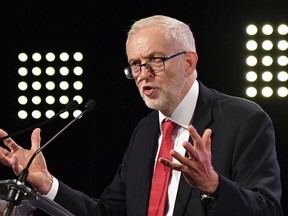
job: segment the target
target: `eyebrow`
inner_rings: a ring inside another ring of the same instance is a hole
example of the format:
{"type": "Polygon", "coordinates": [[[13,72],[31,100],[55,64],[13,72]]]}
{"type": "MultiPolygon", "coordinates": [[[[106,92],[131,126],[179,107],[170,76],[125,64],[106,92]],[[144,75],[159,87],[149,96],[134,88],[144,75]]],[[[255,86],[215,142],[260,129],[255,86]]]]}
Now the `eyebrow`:
{"type": "MultiPolygon", "coordinates": [[[[150,60],[152,58],[156,57],[160,57],[160,59],[162,55],[162,57],[166,56],[162,53],[158,52],[159,53],[153,52],[155,53],[150,53],[150,54],[144,57],[143,58],[143,59],[150,60]]],[[[131,59],[127,62],[130,64],[136,62],[137,62],[141,59],[138,58],[136,59],[131,59]]]]}

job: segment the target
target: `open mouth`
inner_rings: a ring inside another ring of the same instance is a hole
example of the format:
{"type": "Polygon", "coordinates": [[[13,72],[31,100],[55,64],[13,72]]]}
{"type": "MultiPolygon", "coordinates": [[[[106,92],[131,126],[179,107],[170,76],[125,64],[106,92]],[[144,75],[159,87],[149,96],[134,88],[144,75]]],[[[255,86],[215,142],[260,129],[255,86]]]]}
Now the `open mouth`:
{"type": "Polygon", "coordinates": [[[144,86],[143,88],[143,92],[146,96],[150,96],[153,92],[153,91],[156,89],[150,86],[144,86]]]}
{"type": "Polygon", "coordinates": [[[146,90],[148,91],[153,89],[152,88],[151,86],[145,86],[144,88],[143,86],[143,91],[147,91],[146,90]]]}

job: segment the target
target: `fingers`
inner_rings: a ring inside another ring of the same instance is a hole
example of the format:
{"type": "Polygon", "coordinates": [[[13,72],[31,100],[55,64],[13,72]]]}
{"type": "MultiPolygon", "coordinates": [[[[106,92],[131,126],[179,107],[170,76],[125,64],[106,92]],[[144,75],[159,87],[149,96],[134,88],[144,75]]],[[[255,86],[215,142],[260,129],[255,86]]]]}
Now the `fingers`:
{"type": "Polygon", "coordinates": [[[0,129],[0,136],[1,138],[7,136],[8,135],[7,132],[2,129],[0,129]]]}
{"type": "MultiPolygon", "coordinates": [[[[17,145],[12,138],[7,138],[3,140],[4,145],[8,147],[11,151],[12,152],[18,151],[17,150],[21,147],[17,145]]],[[[8,136],[8,133],[5,131],[1,129],[0,130],[0,137],[3,137],[1,138],[8,136]]]]}
{"type": "Polygon", "coordinates": [[[4,142],[5,146],[7,146],[10,150],[11,152],[15,152],[20,148],[22,148],[20,146],[15,143],[13,139],[9,138],[7,138],[4,142]]]}
{"type": "Polygon", "coordinates": [[[206,129],[201,137],[196,130],[192,125],[189,125],[188,130],[191,137],[194,143],[194,147],[199,151],[207,151],[211,152],[211,140],[212,130],[208,128],[209,129],[206,129]]]}
{"type": "Polygon", "coordinates": [[[11,153],[5,149],[0,147],[0,159],[1,163],[5,165],[6,166],[11,167],[11,163],[12,161],[9,155],[11,153]]]}
{"type": "Polygon", "coordinates": [[[189,125],[188,128],[189,133],[194,143],[194,145],[197,149],[202,150],[208,146],[211,142],[212,129],[206,129],[203,134],[202,137],[198,134],[197,130],[191,125],[189,125]],[[204,145],[201,144],[203,143],[204,145]],[[199,144],[200,142],[200,146],[199,144]]]}
{"type": "Polygon", "coordinates": [[[181,165],[183,164],[175,163],[165,158],[160,158],[159,162],[160,160],[160,164],[161,163],[166,166],[172,169],[179,171],[181,171],[181,169],[185,166],[181,165]]]}
{"type": "Polygon", "coordinates": [[[204,132],[203,136],[202,137],[204,146],[207,151],[211,152],[211,142],[212,130],[210,129],[206,129],[204,132]]]}
{"type": "Polygon", "coordinates": [[[13,169],[15,174],[18,175],[22,172],[23,168],[23,165],[22,165],[18,163],[18,158],[16,154],[14,154],[11,159],[12,169],[13,169]]]}
{"type": "Polygon", "coordinates": [[[41,131],[40,128],[35,128],[37,129],[34,129],[31,136],[31,140],[32,144],[31,149],[35,151],[40,148],[41,139],[40,134],[41,131]]]}
{"type": "Polygon", "coordinates": [[[174,170],[181,172],[185,178],[189,185],[198,189],[201,191],[214,191],[215,185],[218,186],[219,182],[219,177],[212,167],[211,141],[212,129],[206,129],[201,137],[196,130],[191,124],[188,128],[189,133],[193,141],[194,145],[187,141],[184,141],[182,144],[189,156],[187,157],[181,154],[175,150],[171,150],[170,154],[175,160],[171,161],[164,158],[160,158],[160,162],[174,170]]]}
{"type": "Polygon", "coordinates": [[[189,167],[193,166],[194,165],[190,162],[200,162],[208,160],[211,160],[211,140],[212,130],[210,129],[206,129],[201,137],[196,130],[192,125],[189,125],[188,130],[194,144],[194,147],[190,142],[186,141],[185,140],[182,144],[183,146],[186,150],[189,156],[188,158],[174,150],[173,149],[170,153],[172,157],[179,161],[179,163],[174,163],[171,161],[165,159],[161,159],[160,162],[169,167],[180,171],[184,166],[189,167]]]}
{"type": "MultiPolygon", "coordinates": [[[[177,160],[177,162],[175,161],[171,161],[168,159],[164,158],[160,158],[160,160],[159,161],[166,166],[170,167],[170,168],[178,171],[182,171],[186,168],[184,167],[191,167],[190,163],[192,162],[191,158],[190,157],[188,158],[182,155],[178,152],[172,149],[170,153],[173,158],[177,160]]],[[[191,146],[190,142],[189,145],[191,146]]]]}

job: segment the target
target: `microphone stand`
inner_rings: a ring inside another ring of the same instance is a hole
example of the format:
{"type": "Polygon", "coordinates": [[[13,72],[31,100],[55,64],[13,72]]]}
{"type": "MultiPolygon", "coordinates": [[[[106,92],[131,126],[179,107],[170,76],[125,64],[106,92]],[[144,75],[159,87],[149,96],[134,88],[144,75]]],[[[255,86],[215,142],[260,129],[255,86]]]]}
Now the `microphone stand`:
{"type": "Polygon", "coordinates": [[[63,132],[71,125],[77,120],[81,118],[85,113],[90,111],[94,109],[95,105],[95,101],[93,100],[89,100],[86,104],[83,111],[76,117],[63,128],[41,147],[37,149],[31,157],[26,166],[22,171],[19,176],[16,182],[16,186],[10,186],[6,200],[7,204],[4,210],[3,216],[10,216],[15,206],[18,206],[21,202],[24,195],[24,191],[20,189],[21,185],[25,185],[25,183],[29,173],[29,167],[31,166],[32,162],[37,155],[47,146],[53,141],[63,132]]]}

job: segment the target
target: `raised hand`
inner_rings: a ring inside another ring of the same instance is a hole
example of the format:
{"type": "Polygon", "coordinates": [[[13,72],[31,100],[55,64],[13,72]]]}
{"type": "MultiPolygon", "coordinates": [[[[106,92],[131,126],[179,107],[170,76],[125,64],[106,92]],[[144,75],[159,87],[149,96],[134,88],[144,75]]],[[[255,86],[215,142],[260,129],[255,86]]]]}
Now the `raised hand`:
{"type": "Polygon", "coordinates": [[[194,146],[187,141],[183,142],[183,146],[186,150],[189,156],[187,158],[174,150],[170,152],[173,157],[179,161],[177,162],[170,161],[164,158],[160,158],[160,162],[172,169],[179,171],[183,174],[187,181],[191,186],[200,190],[200,192],[207,193],[211,193],[215,192],[218,186],[219,182],[219,177],[217,173],[213,168],[212,164],[211,145],[211,136],[212,132],[211,129],[206,129],[202,137],[198,133],[195,128],[191,125],[189,125],[188,130],[194,144],[194,146]]]}
{"type": "MultiPolygon", "coordinates": [[[[31,138],[31,149],[25,149],[16,143],[12,138],[8,138],[4,140],[4,144],[7,148],[0,147],[0,162],[6,166],[11,167],[16,175],[18,176],[26,166],[28,162],[34,153],[40,146],[41,137],[40,136],[40,129],[36,128],[32,133],[31,138]]],[[[46,162],[44,157],[41,151],[34,159],[29,169],[29,173],[27,178],[27,182],[29,182],[38,192],[42,194],[46,194],[49,190],[52,184],[53,179],[47,168],[46,162]]],[[[0,137],[6,136],[7,134],[4,130],[0,129],[0,137]]]]}

